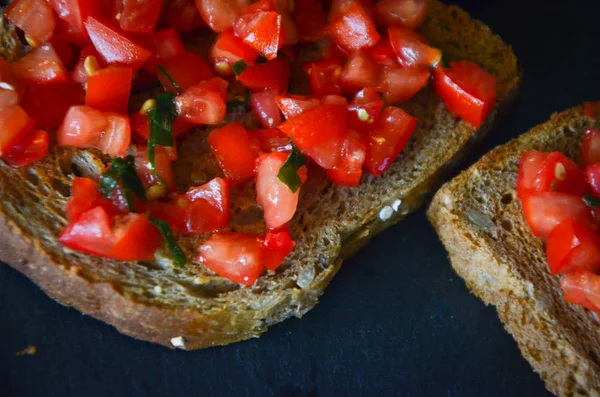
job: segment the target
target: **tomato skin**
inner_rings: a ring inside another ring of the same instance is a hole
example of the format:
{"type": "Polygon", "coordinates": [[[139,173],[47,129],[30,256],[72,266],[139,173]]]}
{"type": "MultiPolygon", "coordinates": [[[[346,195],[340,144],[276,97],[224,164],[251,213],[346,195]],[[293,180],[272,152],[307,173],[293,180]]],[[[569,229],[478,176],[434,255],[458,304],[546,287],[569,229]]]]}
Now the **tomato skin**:
{"type": "Polygon", "coordinates": [[[157,65],[161,63],[163,60],[171,58],[186,52],[184,45],[179,35],[175,29],[164,29],[151,33],[144,41],[145,48],[149,50],[152,54],[143,66],[150,71],[155,71],[157,65]]]}
{"type": "Polygon", "coordinates": [[[114,244],[105,256],[121,261],[154,260],[154,255],[160,246],[163,240],[162,236],[157,228],[152,225],[146,215],[131,213],[123,216],[119,216],[114,219],[113,234],[114,244]]]}
{"type": "Polygon", "coordinates": [[[56,22],[50,5],[45,0],[14,0],[6,10],[4,14],[14,25],[23,30],[25,34],[35,41],[39,45],[48,41],[54,32],[56,22]]]}
{"type": "Polygon", "coordinates": [[[517,197],[521,199],[525,198],[530,193],[535,192],[536,178],[538,173],[542,168],[545,160],[549,154],[533,150],[528,152],[524,152],[521,156],[517,184],[517,197]]]}
{"type": "Polygon", "coordinates": [[[581,149],[581,163],[583,167],[600,162],[600,131],[592,128],[588,128],[585,133],[581,149]]]}
{"type": "Polygon", "coordinates": [[[423,37],[407,28],[397,26],[388,28],[388,35],[390,43],[400,65],[406,68],[415,67],[424,67],[426,68],[438,65],[441,60],[442,55],[440,50],[433,48],[426,44],[423,37]]]}
{"type": "Polygon", "coordinates": [[[354,51],[370,47],[376,44],[381,38],[373,21],[366,11],[358,3],[352,2],[335,16],[333,22],[328,26],[328,31],[335,43],[348,51],[354,51]]]}
{"type": "Polygon", "coordinates": [[[585,177],[592,194],[597,197],[600,197],[600,163],[596,163],[586,167],[585,172],[585,177]]]}
{"type": "Polygon", "coordinates": [[[600,314],[600,276],[597,275],[587,270],[579,270],[568,274],[561,280],[561,287],[563,291],[565,301],[579,305],[596,312],[600,314]]]}
{"type": "Polygon", "coordinates": [[[329,94],[322,97],[320,101],[321,105],[340,105],[344,106],[348,105],[348,100],[344,97],[340,95],[333,94],[329,94]]]}
{"type": "Polygon", "coordinates": [[[19,104],[19,96],[17,92],[13,90],[9,89],[0,88],[0,109],[16,106],[19,104]]]}
{"type": "Polygon", "coordinates": [[[173,0],[164,5],[164,12],[167,25],[172,28],[182,32],[187,32],[204,27],[205,24],[198,10],[195,5],[193,0],[173,0]]]}
{"type": "Polygon", "coordinates": [[[321,38],[325,35],[326,23],[325,13],[320,3],[316,0],[302,0],[295,3],[293,14],[291,15],[298,30],[299,40],[303,42],[312,42],[321,38]]]}
{"type": "Polygon", "coordinates": [[[320,101],[315,98],[311,98],[301,95],[288,94],[284,95],[277,95],[275,98],[277,104],[280,110],[283,114],[286,119],[292,118],[298,115],[307,110],[315,108],[320,105],[320,101]]]}
{"type": "Polygon", "coordinates": [[[571,218],[567,218],[552,230],[548,236],[546,243],[546,252],[550,271],[554,274],[567,274],[575,270],[584,269],[594,272],[600,271],[600,236],[578,224],[571,218]]]}
{"type": "Polygon", "coordinates": [[[135,33],[152,33],[156,26],[161,12],[162,4],[162,0],[117,0],[118,7],[120,8],[120,15],[119,22],[121,29],[128,32],[135,33]]]}
{"type": "MultiPolygon", "coordinates": [[[[162,184],[149,165],[147,147],[138,147],[135,156],[135,166],[136,172],[146,191],[147,191],[153,186],[162,184]]],[[[155,165],[157,174],[163,182],[167,184],[167,190],[171,192],[175,190],[175,179],[171,165],[171,157],[167,149],[168,148],[160,147],[155,147],[155,165]]]]}
{"type": "Polygon", "coordinates": [[[229,220],[229,201],[230,183],[229,179],[216,178],[203,185],[191,189],[184,195],[191,203],[188,209],[185,225],[183,232],[189,234],[200,234],[217,230],[227,227],[229,220]]]}
{"type": "Polygon", "coordinates": [[[58,240],[64,245],[72,249],[86,253],[104,257],[114,245],[110,219],[103,207],[97,206],[80,215],[76,221],[72,222],[64,229],[58,240]]]}
{"type": "Polygon", "coordinates": [[[213,31],[220,32],[231,29],[235,21],[241,14],[243,9],[248,6],[249,0],[195,0],[196,7],[199,11],[201,16],[204,21],[213,31]]]}
{"type": "Polygon", "coordinates": [[[267,129],[255,130],[251,132],[253,138],[257,140],[259,144],[260,150],[265,153],[278,152],[288,152],[292,150],[292,146],[289,137],[279,130],[280,129],[267,129]]]}
{"type": "Polygon", "coordinates": [[[0,110],[0,131],[3,131],[0,135],[0,156],[4,157],[10,153],[20,141],[24,139],[32,128],[34,127],[35,121],[29,117],[25,111],[20,106],[14,106],[0,110]]]}
{"type": "Polygon", "coordinates": [[[226,113],[225,91],[228,83],[220,78],[213,78],[215,79],[201,82],[194,86],[190,87],[182,94],[175,98],[175,105],[178,115],[190,123],[197,125],[215,125],[219,124],[224,120],[226,113]]]}
{"type": "Polygon", "coordinates": [[[80,46],[86,45],[89,41],[89,36],[85,27],[84,23],[89,16],[102,17],[104,12],[102,5],[103,3],[96,0],[49,0],[49,2],[58,16],[56,31],[55,35],[60,35],[60,37],[80,46]]]}
{"type": "Polygon", "coordinates": [[[365,168],[374,176],[379,176],[389,168],[400,153],[409,140],[416,125],[417,119],[411,116],[399,108],[392,106],[384,108],[372,128],[368,131],[369,139],[365,163],[365,168]]]}
{"type": "Polygon", "coordinates": [[[459,117],[474,126],[479,128],[493,107],[496,97],[496,78],[482,69],[477,65],[469,61],[460,61],[462,62],[451,63],[449,71],[437,66],[433,72],[433,81],[432,85],[435,92],[444,102],[447,108],[459,117]]]}
{"type": "Polygon", "coordinates": [[[390,41],[388,37],[382,37],[375,45],[371,47],[364,50],[368,55],[371,59],[379,65],[385,67],[397,67],[398,65],[397,57],[391,45],[390,41]]]}
{"type": "Polygon", "coordinates": [[[254,176],[254,167],[255,161],[258,155],[258,148],[253,141],[243,126],[239,123],[232,123],[213,131],[208,137],[207,141],[216,157],[226,177],[237,183],[242,182],[254,176]]]}
{"type": "Polygon", "coordinates": [[[28,54],[12,64],[12,69],[16,77],[26,83],[32,84],[39,83],[41,84],[53,82],[64,82],[68,81],[68,74],[61,61],[59,56],[51,43],[47,43],[42,46],[35,48],[28,54]]]}
{"type": "Polygon", "coordinates": [[[103,111],[112,111],[126,113],[128,107],[131,89],[133,73],[132,69],[128,67],[109,67],[109,68],[101,70],[90,76],[87,81],[87,86],[85,104],[103,111]]]}
{"type": "Polygon", "coordinates": [[[359,51],[350,56],[348,62],[344,67],[341,76],[341,82],[343,87],[346,92],[355,92],[366,87],[377,88],[380,84],[381,76],[380,78],[381,70],[364,51],[359,51]]]}
{"type": "Polygon", "coordinates": [[[374,17],[378,24],[387,27],[397,25],[402,25],[412,30],[413,30],[420,26],[426,17],[427,1],[425,0],[383,0],[374,4],[374,17]]]}
{"type": "Polygon", "coordinates": [[[342,73],[342,67],[339,61],[331,59],[312,62],[304,66],[304,69],[308,75],[312,94],[318,97],[329,95],[340,95],[342,92],[341,82],[340,78],[342,73]]]}
{"type": "Polygon", "coordinates": [[[41,160],[47,155],[49,147],[49,136],[47,132],[43,130],[31,130],[24,138],[19,141],[7,155],[2,158],[13,168],[25,167],[33,162],[41,160]]]}
{"type": "Polygon", "coordinates": [[[288,88],[291,73],[289,61],[283,57],[279,57],[264,64],[256,64],[247,68],[237,79],[247,88],[254,92],[261,91],[268,89],[273,89],[280,93],[286,92],[288,88]]]}
{"type": "Polygon", "coordinates": [[[128,66],[137,71],[150,57],[152,53],[121,33],[116,29],[98,20],[93,17],[89,17],[85,22],[85,26],[90,37],[91,41],[101,57],[106,64],[118,64],[128,66]]]}
{"type": "Polygon", "coordinates": [[[97,183],[91,179],[78,177],[73,180],[71,188],[71,196],[66,205],[66,210],[67,220],[71,223],[75,222],[82,214],[98,206],[102,207],[109,216],[128,213],[128,209],[126,200],[119,185],[114,193],[109,198],[105,198],[99,191],[97,183]]]}
{"type": "Polygon", "coordinates": [[[537,237],[546,238],[554,228],[565,220],[570,217],[576,222],[581,225],[592,230],[597,229],[589,207],[579,197],[557,192],[535,192],[527,194],[521,199],[524,216],[533,234],[537,237]]]}
{"type": "Polygon", "coordinates": [[[363,165],[365,161],[367,149],[367,143],[365,137],[356,131],[348,130],[347,135],[341,149],[341,155],[339,161],[332,170],[327,170],[327,177],[333,182],[338,185],[344,186],[355,187],[359,185],[362,174],[363,165]]]}
{"type": "Polygon", "coordinates": [[[265,268],[263,264],[263,240],[257,235],[238,233],[215,233],[198,248],[199,255],[198,260],[208,268],[216,273],[220,276],[235,282],[249,286],[253,285],[265,268]]]}
{"type": "Polygon", "coordinates": [[[293,250],[296,244],[290,234],[287,226],[283,226],[283,227],[273,231],[269,230],[265,234],[263,250],[263,257],[265,266],[270,270],[274,271],[280,266],[285,259],[293,250]]]}
{"type": "Polygon", "coordinates": [[[365,131],[371,128],[379,116],[384,104],[375,90],[371,88],[365,88],[357,93],[352,101],[348,106],[347,123],[348,128],[360,131],[365,131]]]}
{"type": "Polygon", "coordinates": [[[256,162],[257,166],[256,182],[257,200],[264,212],[264,217],[266,224],[269,229],[276,229],[284,225],[291,220],[296,212],[300,189],[294,193],[290,188],[277,177],[279,171],[288,158],[289,153],[275,152],[274,153],[266,154],[258,158],[256,162]]]}
{"type": "Polygon", "coordinates": [[[273,11],[255,11],[241,16],[233,25],[233,30],[236,36],[242,39],[242,41],[263,55],[269,60],[275,59],[279,50],[284,45],[284,33],[282,23],[282,16],[273,11]]]}
{"type": "Polygon", "coordinates": [[[280,110],[275,99],[276,92],[273,90],[267,90],[260,92],[251,94],[250,105],[255,114],[264,128],[273,128],[278,126],[282,122],[280,110]]]}
{"type": "Polygon", "coordinates": [[[245,43],[230,30],[228,30],[219,34],[219,35],[215,42],[212,46],[210,52],[210,58],[213,66],[218,73],[225,76],[233,74],[232,65],[241,60],[252,66],[259,55],[257,51],[245,43]]]}
{"type": "Polygon", "coordinates": [[[71,106],[83,104],[85,92],[81,84],[70,82],[63,83],[41,84],[29,85],[22,99],[21,104],[23,108],[35,121],[36,127],[52,129],[59,127],[66,113],[71,106]]]}
{"type": "MultiPolygon", "coordinates": [[[[191,52],[185,52],[170,58],[162,60],[160,63],[173,79],[181,90],[184,91],[202,81],[212,79],[214,75],[207,61],[198,54],[191,52]]],[[[157,72],[157,76],[164,88],[168,91],[177,92],[170,81],[163,73],[157,72]]]]}
{"type": "Polygon", "coordinates": [[[430,71],[425,68],[412,68],[390,67],[385,69],[382,84],[378,87],[378,91],[382,92],[382,98],[386,104],[400,104],[409,100],[426,86],[430,77],[430,71]]]}

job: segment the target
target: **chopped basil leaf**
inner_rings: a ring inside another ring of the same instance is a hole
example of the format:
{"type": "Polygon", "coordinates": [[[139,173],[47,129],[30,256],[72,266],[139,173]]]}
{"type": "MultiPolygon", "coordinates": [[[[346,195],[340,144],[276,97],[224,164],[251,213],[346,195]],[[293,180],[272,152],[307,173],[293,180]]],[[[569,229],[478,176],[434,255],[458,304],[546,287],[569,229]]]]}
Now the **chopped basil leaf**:
{"type": "Polygon", "coordinates": [[[268,60],[265,56],[261,55],[256,59],[255,64],[264,64],[268,62],[268,60]]]}
{"type": "Polygon", "coordinates": [[[600,198],[587,194],[582,197],[582,198],[586,205],[590,206],[591,207],[600,207],[600,198]]]}
{"type": "Polygon", "coordinates": [[[168,223],[167,222],[153,217],[149,215],[148,217],[150,221],[160,232],[163,237],[168,248],[175,262],[181,267],[185,266],[187,259],[185,254],[181,247],[178,244],[168,223]]]}
{"type": "Polygon", "coordinates": [[[166,92],[157,95],[156,100],[157,104],[156,108],[150,109],[148,113],[150,124],[150,131],[147,150],[150,167],[153,172],[157,177],[160,183],[166,186],[166,184],[157,173],[155,161],[155,146],[174,147],[174,141],[172,129],[172,124],[177,115],[173,99],[175,98],[173,93],[166,92]]]}
{"type": "Polygon", "coordinates": [[[248,66],[248,64],[242,59],[240,59],[240,60],[234,63],[232,67],[233,71],[234,72],[236,76],[240,76],[246,69],[248,66]]]}
{"type": "Polygon", "coordinates": [[[170,74],[162,65],[158,65],[157,68],[169,81],[173,86],[179,95],[183,92],[180,87],[170,74]]]}
{"type": "Polygon", "coordinates": [[[121,182],[122,186],[128,205],[130,211],[135,213],[135,208],[133,198],[134,194],[140,198],[145,200],[145,191],[141,182],[135,170],[134,160],[134,156],[128,156],[124,159],[120,158],[113,158],[111,161],[111,167],[101,176],[99,185],[100,191],[105,197],[109,197],[113,193],[119,182],[121,182]]]}
{"type": "Polygon", "coordinates": [[[277,177],[285,184],[295,193],[300,187],[302,183],[301,179],[298,175],[298,171],[302,166],[306,165],[306,159],[303,154],[299,151],[295,145],[293,145],[293,148],[288,157],[286,161],[280,169],[277,177]]]}

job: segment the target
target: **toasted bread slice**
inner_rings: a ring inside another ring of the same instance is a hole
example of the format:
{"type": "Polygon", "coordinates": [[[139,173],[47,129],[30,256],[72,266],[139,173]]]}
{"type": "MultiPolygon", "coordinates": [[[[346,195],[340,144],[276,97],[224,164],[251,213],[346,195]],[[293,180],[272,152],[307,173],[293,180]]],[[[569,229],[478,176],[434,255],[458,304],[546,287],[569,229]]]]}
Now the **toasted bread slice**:
{"type": "MultiPolygon", "coordinates": [[[[437,184],[443,172],[462,155],[474,140],[481,137],[492,125],[499,111],[515,97],[520,79],[517,61],[511,49],[481,23],[470,19],[464,11],[433,0],[429,5],[429,16],[421,30],[434,46],[441,48],[447,60],[469,59],[479,64],[497,77],[498,104],[481,129],[476,129],[452,115],[430,89],[426,89],[403,107],[420,120],[410,142],[389,171],[377,179],[366,175],[357,189],[334,187],[321,175],[312,175],[303,189],[297,214],[289,226],[297,244],[296,249],[276,272],[263,275],[252,287],[244,287],[219,277],[198,263],[192,262],[182,269],[172,265],[168,258],[161,255],[156,263],[123,263],[101,259],[68,250],[59,244],[57,237],[65,225],[64,208],[69,195],[71,181],[75,175],[95,176],[103,169],[106,159],[94,151],[54,148],[45,160],[25,169],[13,170],[0,162],[0,232],[4,237],[0,243],[0,258],[25,274],[56,300],[115,326],[119,331],[137,338],[190,350],[229,343],[258,336],[269,326],[292,316],[301,316],[314,306],[345,258],[376,233],[398,221],[421,204],[427,191],[437,184]]],[[[200,131],[186,139],[180,147],[179,159],[174,166],[179,189],[191,186],[191,174],[200,170],[211,177],[221,173],[203,137],[207,132],[200,131]]],[[[232,191],[232,231],[264,232],[262,213],[256,203],[254,187],[250,183],[232,191]]],[[[205,237],[181,238],[180,242],[191,258],[196,256],[194,248],[205,237]]]]}
{"type": "Polygon", "coordinates": [[[465,281],[470,290],[487,304],[495,305],[499,316],[508,331],[516,339],[523,355],[544,380],[549,390],[560,396],[585,395],[599,395],[600,391],[600,323],[597,316],[581,307],[564,301],[559,278],[549,273],[543,241],[532,234],[522,214],[521,202],[516,197],[516,183],[521,154],[527,150],[560,151],[577,162],[585,129],[594,124],[594,120],[586,115],[584,107],[580,106],[553,116],[549,121],[536,127],[517,139],[492,151],[441,189],[435,196],[428,212],[428,216],[448,251],[454,269],[465,281]]]}

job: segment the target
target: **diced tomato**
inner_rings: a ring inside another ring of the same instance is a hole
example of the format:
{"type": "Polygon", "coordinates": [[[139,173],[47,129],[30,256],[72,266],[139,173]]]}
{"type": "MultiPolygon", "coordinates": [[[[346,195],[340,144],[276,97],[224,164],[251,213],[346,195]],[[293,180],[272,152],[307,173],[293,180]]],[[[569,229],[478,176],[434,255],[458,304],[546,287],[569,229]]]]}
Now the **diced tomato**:
{"type": "Polygon", "coordinates": [[[47,43],[42,46],[34,49],[28,54],[12,64],[12,69],[16,77],[27,83],[33,84],[38,83],[63,82],[68,81],[68,74],[54,48],[51,43],[47,43]]]}
{"type": "Polygon", "coordinates": [[[596,227],[589,208],[580,197],[557,192],[534,192],[526,195],[521,199],[524,215],[530,227],[533,234],[538,237],[546,238],[555,227],[565,220],[570,217],[576,222],[587,228],[594,230],[596,227]]]}
{"type": "Polygon", "coordinates": [[[73,106],[68,111],[62,124],[57,132],[58,146],[70,146],[83,148],[88,147],[96,148],[107,154],[117,156],[124,156],[130,143],[131,133],[128,117],[120,114],[100,111],[87,106],[73,106]]]}
{"type": "Polygon", "coordinates": [[[181,54],[187,51],[179,35],[175,29],[163,29],[155,32],[148,36],[144,43],[145,47],[152,53],[151,57],[145,63],[144,67],[151,71],[155,71],[156,67],[161,61],[181,54]]]}
{"type": "Polygon", "coordinates": [[[275,99],[279,108],[283,114],[286,119],[288,119],[296,116],[307,110],[320,106],[320,101],[315,98],[310,98],[300,95],[287,94],[285,95],[277,95],[275,99]]]}
{"type": "Polygon", "coordinates": [[[198,260],[211,270],[219,275],[232,281],[250,286],[255,282],[265,269],[263,262],[263,242],[259,235],[236,233],[218,233],[213,235],[198,248],[199,254],[198,260]]]}
{"type": "Polygon", "coordinates": [[[284,44],[284,34],[281,15],[274,11],[264,12],[266,11],[255,11],[243,15],[234,23],[233,28],[235,35],[242,39],[242,41],[266,57],[267,59],[272,60],[276,58],[278,51],[284,44]]]}
{"type": "Polygon", "coordinates": [[[600,131],[593,128],[588,128],[585,133],[581,149],[581,162],[583,167],[591,164],[600,163],[600,131]]]}
{"type": "Polygon", "coordinates": [[[342,67],[339,61],[333,60],[325,60],[321,61],[312,62],[304,66],[304,69],[308,75],[312,94],[317,96],[332,95],[340,95],[342,91],[341,82],[342,67]]]}
{"type": "Polygon", "coordinates": [[[382,84],[378,87],[378,91],[382,92],[382,98],[386,104],[398,104],[406,102],[424,88],[429,80],[430,74],[429,69],[423,68],[404,68],[395,66],[386,68],[384,74],[382,84]]]}
{"type": "Polygon", "coordinates": [[[100,206],[93,208],[82,214],[74,221],[69,224],[62,232],[59,239],[62,244],[72,249],[95,255],[105,256],[114,245],[110,218],[104,209],[100,206]]]}
{"type": "Polygon", "coordinates": [[[348,62],[344,67],[341,76],[341,80],[344,90],[348,92],[355,92],[366,87],[376,88],[380,85],[381,75],[381,71],[378,67],[364,51],[358,51],[349,58],[348,62]]]}
{"type": "Polygon", "coordinates": [[[78,60],[71,73],[71,79],[76,82],[81,84],[85,84],[88,80],[89,76],[85,69],[85,61],[88,56],[93,56],[96,60],[101,68],[104,68],[106,65],[104,61],[100,56],[93,45],[89,44],[80,51],[80,55],[78,60]]]}
{"type": "Polygon", "coordinates": [[[348,105],[348,100],[344,97],[340,95],[330,94],[331,95],[326,95],[321,98],[320,103],[323,105],[340,105],[344,106],[348,105]]]}
{"type": "Polygon", "coordinates": [[[255,130],[251,132],[251,135],[258,140],[261,151],[267,153],[275,152],[292,151],[292,146],[289,137],[282,132],[278,129],[262,129],[260,130],[255,130]]]}
{"type": "MultiPolygon", "coordinates": [[[[198,54],[191,52],[185,52],[176,56],[163,60],[159,63],[169,74],[181,91],[185,91],[192,86],[202,81],[212,79],[214,75],[206,60],[198,54]]],[[[167,76],[160,72],[157,72],[157,76],[165,89],[172,92],[177,92],[177,91],[167,76]]]]}
{"type": "Polygon", "coordinates": [[[397,25],[402,25],[413,30],[420,26],[426,17],[427,1],[425,0],[382,0],[374,4],[374,19],[379,24],[387,27],[397,25]]]}
{"type": "Polygon", "coordinates": [[[49,2],[60,19],[57,22],[57,34],[71,42],[82,46],[89,42],[89,37],[86,29],[84,23],[89,16],[102,17],[105,11],[102,6],[104,3],[96,0],[49,0],[49,2]]]}
{"type": "MultiPolygon", "coordinates": [[[[132,132],[135,134],[133,138],[139,143],[146,143],[149,137],[150,123],[148,115],[137,112],[131,115],[130,122],[132,132]]],[[[194,126],[182,117],[177,117],[172,124],[172,129],[174,138],[177,139],[187,135],[192,130],[194,126]]]]}
{"type": "Polygon", "coordinates": [[[292,16],[299,33],[299,40],[305,42],[312,42],[324,36],[326,27],[326,20],[324,11],[320,3],[316,0],[303,0],[295,2],[292,16]]]}
{"type": "Polygon", "coordinates": [[[20,106],[14,106],[0,110],[0,156],[5,156],[15,149],[17,144],[25,138],[36,122],[29,117],[25,111],[20,106]]]}
{"type": "Polygon", "coordinates": [[[267,89],[273,89],[280,93],[287,91],[291,73],[289,61],[283,57],[280,57],[263,64],[256,64],[245,69],[238,79],[245,87],[255,92],[267,89]]]}
{"type": "Polygon", "coordinates": [[[162,186],[162,182],[166,183],[166,188],[159,194],[153,193],[147,196],[149,200],[160,197],[167,193],[167,191],[175,191],[175,179],[171,165],[171,156],[167,149],[159,146],[155,147],[154,161],[156,170],[158,177],[150,167],[148,160],[148,153],[146,147],[141,146],[137,149],[135,157],[135,165],[136,171],[147,193],[150,188],[157,185],[162,186]]]}
{"type": "Polygon", "coordinates": [[[230,188],[228,179],[216,178],[201,186],[190,189],[185,195],[190,204],[187,210],[187,214],[185,224],[183,231],[188,234],[199,234],[218,230],[222,228],[227,227],[229,219],[229,192],[230,188]]]}
{"type": "Polygon", "coordinates": [[[348,130],[347,135],[342,146],[340,158],[332,170],[327,170],[327,175],[329,179],[338,185],[354,187],[358,186],[361,178],[363,165],[366,157],[367,147],[367,143],[365,137],[361,134],[353,130],[348,130]]]}
{"type": "Polygon", "coordinates": [[[0,86],[0,110],[8,107],[17,106],[19,103],[19,94],[15,90],[2,88],[0,86]]]}
{"type": "Polygon", "coordinates": [[[117,0],[117,7],[119,10],[119,21],[121,29],[128,32],[137,33],[152,33],[156,26],[161,12],[162,4],[162,0],[117,0]]]}
{"type": "Polygon", "coordinates": [[[380,40],[380,36],[377,32],[375,24],[362,6],[355,2],[351,2],[345,9],[337,14],[328,28],[328,32],[336,43],[347,51],[355,51],[364,48],[372,47],[380,40]]]}
{"type": "Polygon", "coordinates": [[[588,185],[593,195],[600,198],[600,163],[596,163],[586,167],[585,172],[585,176],[588,185]]]}
{"type": "Polygon", "coordinates": [[[12,100],[7,101],[6,97],[10,96],[14,97],[16,94],[17,101],[19,96],[23,95],[25,91],[25,85],[17,78],[13,72],[12,67],[9,63],[4,60],[4,58],[0,57],[0,81],[4,84],[0,84],[0,88],[2,88],[4,97],[2,102],[4,106],[2,108],[7,106],[12,100]],[[8,94],[7,91],[12,91],[14,94],[8,94]]]}
{"type": "Polygon", "coordinates": [[[55,35],[49,41],[52,45],[60,60],[65,69],[70,70],[74,65],[75,58],[74,47],[68,42],[63,40],[55,35]]]}
{"type": "Polygon", "coordinates": [[[546,251],[549,267],[552,274],[567,274],[575,270],[584,269],[595,272],[600,271],[600,236],[587,229],[581,225],[577,224],[571,217],[562,222],[552,230],[548,236],[546,243],[546,251]]]}
{"type": "Polygon", "coordinates": [[[443,100],[447,108],[461,118],[476,127],[481,125],[493,107],[496,97],[496,78],[472,62],[468,61],[462,61],[450,64],[450,69],[444,69],[440,67],[435,68],[433,74],[433,87],[438,96],[443,100]]]}
{"type": "Polygon", "coordinates": [[[365,49],[365,51],[378,65],[390,67],[396,67],[398,64],[396,55],[392,47],[388,37],[382,37],[375,45],[369,48],[365,49]]]}
{"type": "Polygon", "coordinates": [[[100,70],[89,77],[87,81],[87,87],[85,103],[87,105],[103,111],[112,111],[124,113],[127,111],[131,89],[133,72],[131,68],[115,66],[100,70]]]}
{"type": "Polygon", "coordinates": [[[268,228],[272,229],[276,229],[284,225],[291,220],[296,211],[300,189],[294,193],[287,185],[278,178],[279,171],[288,158],[288,153],[278,152],[263,155],[256,160],[257,168],[256,184],[257,196],[257,202],[263,208],[265,221],[268,228]]]}
{"type": "Polygon", "coordinates": [[[89,17],[85,22],[86,29],[94,46],[103,60],[108,64],[114,63],[131,67],[136,72],[147,60],[152,55],[151,52],[144,48],[127,37],[116,29],[98,20],[93,17],[89,17]]]}
{"type": "Polygon", "coordinates": [[[205,23],[213,30],[217,32],[221,32],[232,28],[233,24],[241,14],[242,10],[243,9],[248,6],[249,0],[195,0],[196,6],[205,23]]]}
{"type": "Polygon", "coordinates": [[[202,125],[215,125],[220,123],[224,120],[226,113],[225,91],[228,84],[225,80],[219,78],[215,78],[211,80],[201,82],[189,88],[182,94],[176,97],[175,101],[175,105],[178,115],[193,124],[202,125]]]}
{"type": "Polygon", "coordinates": [[[278,126],[282,122],[280,110],[275,99],[276,92],[273,90],[267,90],[260,92],[251,94],[250,104],[252,109],[264,128],[273,128],[278,126]]]}
{"type": "Polygon", "coordinates": [[[218,73],[222,75],[231,75],[233,72],[232,67],[237,61],[242,60],[248,64],[252,65],[259,55],[259,53],[240,39],[230,30],[220,33],[217,39],[211,48],[210,57],[213,66],[218,73]]]}
{"type": "Polygon", "coordinates": [[[121,214],[126,214],[128,211],[126,200],[119,185],[109,198],[105,198],[98,189],[97,183],[91,179],[87,178],[75,178],[72,183],[71,192],[71,197],[66,205],[66,210],[67,220],[71,223],[77,220],[81,215],[97,206],[101,206],[106,212],[110,216],[121,214]]]}
{"type": "Polygon", "coordinates": [[[393,49],[401,66],[408,68],[411,67],[431,67],[439,64],[442,55],[440,50],[430,47],[425,41],[423,37],[407,28],[397,26],[388,28],[388,36],[393,49]]]}
{"type": "Polygon", "coordinates": [[[566,275],[561,281],[561,287],[563,291],[565,301],[579,305],[596,312],[600,314],[600,276],[586,270],[579,270],[566,275]]]}
{"type": "Polygon", "coordinates": [[[168,26],[182,32],[188,32],[206,26],[196,7],[193,0],[173,0],[164,5],[164,12],[166,20],[168,26]]]}
{"type": "Polygon", "coordinates": [[[278,128],[288,135],[301,151],[312,158],[322,167],[326,169],[332,169],[337,161],[345,134],[346,114],[346,107],[339,105],[321,105],[321,106],[308,110],[294,117],[287,120],[278,128]]]}
{"type": "Polygon", "coordinates": [[[538,173],[543,167],[544,162],[548,155],[549,154],[533,150],[528,152],[524,152],[521,156],[517,184],[517,194],[518,198],[523,199],[528,194],[535,191],[536,185],[536,180],[538,173]]]}
{"type": "Polygon", "coordinates": [[[596,120],[598,115],[598,107],[596,103],[590,102],[585,102],[583,106],[584,106],[584,112],[587,117],[593,120],[596,120]]]}
{"type": "Polygon", "coordinates": [[[288,227],[286,226],[274,231],[268,230],[265,236],[263,249],[265,266],[270,270],[276,270],[293,250],[296,244],[291,237],[288,227]]]}
{"type": "Polygon", "coordinates": [[[331,23],[337,19],[346,12],[351,4],[355,3],[361,7],[366,13],[369,17],[373,18],[373,0],[332,0],[330,6],[328,20],[331,23]]]}
{"type": "Polygon", "coordinates": [[[383,109],[379,117],[369,131],[369,139],[365,165],[366,169],[374,176],[379,176],[389,168],[400,153],[409,140],[416,125],[417,120],[399,108],[390,106],[383,109]]]}
{"type": "Polygon", "coordinates": [[[3,159],[12,167],[17,168],[26,166],[33,162],[43,159],[47,155],[49,146],[49,135],[45,130],[35,130],[29,131],[13,148],[3,159]]]}
{"type": "Polygon", "coordinates": [[[384,103],[379,97],[376,91],[371,88],[365,88],[357,93],[352,101],[348,106],[347,122],[348,128],[363,131],[370,129],[377,118],[378,118],[384,103]]]}
{"type": "Polygon", "coordinates": [[[62,83],[42,84],[34,84],[28,86],[21,103],[23,108],[35,121],[37,127],[50,129],[59,127],[66,113],[71,106],[83,104],[85,93],[81,84],[70,82],[60,82],[62,83]]]}
{"type": "Polygon", "coordinates": [[[254,167],[255,161],[258,155],[258,149],[245,129],[240,123],[232,123],[213,131],[209,136],[207,140],[221,167],[226,177],[235,182],[241,182],[251,178],[254,174],[254,167]]]}
{"type": "Polygon", "coordinates": [[[42,0],[14,0],[7,9],[4,14],[11,22],[23,31],[31,39],[38,45],[40,45],[48,41],[52,35],[56,24],[52,9],[46,1],[42,0]]]}

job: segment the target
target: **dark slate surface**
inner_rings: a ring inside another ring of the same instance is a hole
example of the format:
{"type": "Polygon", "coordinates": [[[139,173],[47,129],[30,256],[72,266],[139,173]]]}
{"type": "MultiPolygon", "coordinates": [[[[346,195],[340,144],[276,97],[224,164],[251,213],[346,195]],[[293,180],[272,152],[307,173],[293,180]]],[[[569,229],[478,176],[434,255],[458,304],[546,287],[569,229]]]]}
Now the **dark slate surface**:
{"type": "MultiPolygon", "coordinates": [[[[0,396],[85,396],[298,395],[324,396],[333,395],[486,396],[541,396],[547,394],[541,381],[521,356],[514,341],[503,329],[493,308],[486,307],[467,290],[451,269],[444,250],[421,210],[383,234],[343,267],[318,306],[301,320],[293,319],[275,327],[259,339],[193,353],[169,350],[123,336],[109,326],[55,303],[24,277],[3,264],[0,268],[0,396]],[[15,358],[15,353],[31,344],[38,345],[38,355],[15,358]]],[[[589,100],[599,99],[600,45],[597,17],[600,6],[597,1],[495,0],[465,0],[455,2],[490,26],[514,47],[526,74],[521,96],[515,109],[463,166],[467,165],[494,146],[505,142],[548,118],[550,114],[589,100]]]]}

